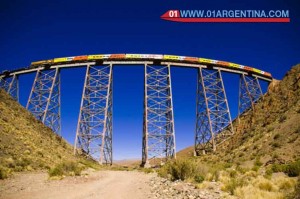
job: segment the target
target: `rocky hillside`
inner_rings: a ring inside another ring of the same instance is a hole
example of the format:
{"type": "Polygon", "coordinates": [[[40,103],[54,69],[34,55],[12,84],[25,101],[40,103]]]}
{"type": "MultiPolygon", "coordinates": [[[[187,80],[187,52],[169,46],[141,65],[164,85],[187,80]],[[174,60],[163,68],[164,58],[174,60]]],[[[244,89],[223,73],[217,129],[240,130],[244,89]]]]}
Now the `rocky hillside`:
{"type": "Polygon", "coordinates": [[[61,163],[72,161],[85,161],[85,159],[73,156],[73,150],[71,145],[51,131],[51,129],[45,126],[17,102],[12,99],[7,93],[0,89],[0,170],[1,178],[4,178],[14,171],[28,171],[40,169],[47,169],[61,163]]]}
{"type": "Polygon", "coordinates": [[[267,199],[300,198],[300,64],[291,69],[281,81],[274,80],[270,85],[267,92],[255,105],[254,109],[247,112],[240,116],[239,120],[235,120],[233,124],[235,131],[235,135],[218,146],[216,153],[210,153],[194,158],[192,146],[178,152],[177,160],[169,163],[160,170],[161,176],[166,177],[171,176],[171,179],[185,179],[185,181],[191,180],[201,189],[211,187],[213,182],[218,182],[221,190],[230,194],[233,198],[250,199],[267,199]]]}
{"type": "MultiPolygon", "coordinates": [[[[210,154],[207,156],[202,156],[203,160],[218,161],[222,161],[241,164],[245,166],[253,166],[254,161],[259,158],[262,163],[266,165],[274,163],[283,164],[297,160],[300,156],[300,65],[296,65],[286,74],[282,81],[274,80],[270,85],[267,92],[261,100],[256,104],[254,110],[256,111],[251,110],[245,113],[240,117],[240,121],[236,120],[234,123],[234,127],[236,134],[229,140],[217,147],[217,152],[214,154],[210,154]]],[[[189,147],[179,152],[178,151],[178,156],[193,156],[193,147],[189,147]]]]}

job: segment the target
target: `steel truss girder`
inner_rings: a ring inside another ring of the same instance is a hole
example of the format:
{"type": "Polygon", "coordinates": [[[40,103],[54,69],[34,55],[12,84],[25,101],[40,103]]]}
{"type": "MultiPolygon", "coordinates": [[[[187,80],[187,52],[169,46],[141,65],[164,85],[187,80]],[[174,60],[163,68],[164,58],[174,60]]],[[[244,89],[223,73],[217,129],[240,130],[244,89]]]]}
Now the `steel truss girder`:
{"type": "Polygon", "coordinates": [[[17,102],[19,99],[19,86],[18,75],[13,75],[13,76],[6,78],[0,78],[0,88],[4,89],[8,94],[10,94],[17,102]]]}
{"type": "Polygon", "coordinates": [[[171,81],[170,66],[159,66],[149,65],[145,64],[144,95],[144,108],[143,131],[142,163],[142,165],[146,167],[150,166],[150,160],[154,165],[158,161],[161,163],[171,158],[176,158],[175,141],[174,119],[173,112],[172,92],[171,85],[171,81]]]}
{"type": "Polygon", "coordinates": [[[38,70],[36,73],[35,79],[33,84],[26,108],[39,120],[43,122],[47,126],[52,129],[55,133],[61,136],[61,126],[60,93],[60,73],[59,69],[49,70],[38,70]]]}
{"type": "Polygon", "coordinates": [[[195,144],[195,155],[216,150],[216,146],[233,134],[234,134],[231,117],[225,90],[222,77],[220,70],[214,70],[202,69],[200,66],[198,70],[197,91],[197,100],[196,121],[195,144]]]}
{"type": "Polygon", "coordinates": [[[113,73],[112,69],[112,65],[102,66],[93,66],[87,65],[84,87],[82,97],[75,141],[74,153],[81,152],[93,158],[98,160],[100,164],[112,164],[113,159],[112,152],[112,104],[112,77],[113,73]]]}
{"type": "Polygon", "coordinates": [[[239,115],[240,115],[249,109],[252,108],[254,109],[254,105],[257,100],[263,95],[259,81],[257,77],[247,76],[243,74],[240,75],[239,95],[239,115]]]}

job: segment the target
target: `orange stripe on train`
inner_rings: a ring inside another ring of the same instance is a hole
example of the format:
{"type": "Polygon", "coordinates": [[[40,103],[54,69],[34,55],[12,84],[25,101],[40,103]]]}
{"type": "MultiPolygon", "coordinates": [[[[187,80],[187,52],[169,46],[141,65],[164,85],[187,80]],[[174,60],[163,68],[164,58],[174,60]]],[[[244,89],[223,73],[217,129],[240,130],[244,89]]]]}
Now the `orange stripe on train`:
{"type": "Polygon", "coordinates": [[[87,60],[88,58],[88,56],[86,55],[82,55],[84,56],[78,56],[74,57],[73,61],[74,59],[74,61],[79,60],[87,60]]]}
{"type": "Polygon", "coordinates": [[[126,57],[126,55],[124,54],[113,54],[108,58],[113,59],[122,59],[126,57]]]}

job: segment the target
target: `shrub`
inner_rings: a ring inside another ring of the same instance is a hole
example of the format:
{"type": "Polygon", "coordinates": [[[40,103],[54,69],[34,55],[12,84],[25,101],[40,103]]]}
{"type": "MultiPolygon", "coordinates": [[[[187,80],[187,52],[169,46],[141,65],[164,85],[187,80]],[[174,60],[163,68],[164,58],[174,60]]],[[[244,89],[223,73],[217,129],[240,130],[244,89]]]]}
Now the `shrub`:
{"type": "Polygon", "coordinates": [[[222,190],[228,192],[232,195],[234,194],[234,190],[239,186],[239,184],[236,178],[231,178],[226,184],[225,182],[224,188],[223,186],[222,190]]]}
{"type": "Polygon", "coordinates": [[[168,163],[166,164],[159,169],[158,171],[158,175],[161,177],[165,178],[169,178],[169,174],[170,176],[169,171],[169,164],[168,163]]]}
{"type": "Polygon", "coordinates": [[[0,167],[0,179],[4,179],[8,178],[8,170],[5,168],[1,166],[0,167]]]}
{"type": "Polygon", "coordinates": [[[238,165],[236,168],[236,171],[241,172],[239,173],[244,174],[249,170],[238,165]]]}
{"type": "Polygon", "coordinates": [[[270,126],[267,128],[267,132],[270,132],[274,130],[275,128],[273,126],[270,126]]]}
{"type": "Polygon", "coordinates": [[[242,157],[245,155],[242,151],[240,154],[239,152],[239,155],[237,156],[242,157]]]}
{"type": "Polygon", "coordinates": [[[269,168],[267,169],[265,174],[267,175],[265,176],[270,176],[274,173],[273,172],[272,168],[269,168]]]}
{"type": "Polygon", "coordinates": [[[264,164],[260,161],[260,157],[257,157],[255,161],[254,165],[259,167],[263,165],[264,164]]]}
{"type": "Polygon", "coordinates": [[[299,134],[300,134],[300,124],[299,126],[295,128],[294,133],[299,134]]]}
{"type": "Polygon", "coordinates": [[[204,177],[202,175],[198,174],[197,173],[194,177],[194,181],[198,183],[202,183],[204,181],[204,177]]]}
{"type": "Polygon", "coordinates": [[[196,170],[196,166],[195,162],[191,161],[192,160],[181,159],[177,159],[171,164],[170,165],[170,172],[172,180],[179,180],[179,179],[184,181],[185,180],[189,178],[193,178],[195,174],[196,170]]]}
{"type": "Polygon", "coordinates": [[[25,167],[29,165],[30,165],[31,161],[29,159],[25,158],[20,158],[16,161],[16,165],[18,166],[25,167]]]}
{"type": "Polygon", "coordinates": [[[48,171],[50,177],[57,176],[63,176],[64,175],[64,171],[62,166],[61,165],[57,165],[56,167],[50,169],[49,172],[48,171]]]}
{"type": "Polygon", "coordinates": [[[300,175],[300,160],[297,161],[289,164],[281,164],[283,165],[276,164],[272,165],[272,168],[273,172],[282,172],[286,173],[289,177],[295,177],[300,175]]]}
{"type": "Polygon", "coordinates": [[[259,189],[267,191],[269,191],[269,192],[273,190],[274,188],[271,182],[267,181],[262,181],[264,182],[260,182],[258,185],[259,189]]]}
{"type": "Polygon", "coordinates": [[[272,145],[272,147],[277,148],[281,146],[280,143],[276,142],[273,142],[272,145]]]}
{"type": "Polygon", "coordinates": [[[57,176],[75,176],[73,175],[79,176],[84,168],[79,166],[78,163],[74,162],[66,162],[59,164],[49,170],[49,172],[48,172],[50,177],[57,176]]]}
{"type": "Polygon", "coordinates": [[[278,186],[280,190],[285,191],[291,189],[293,187],[293,183],[291,181],[287,180],[283,180],[278,186]]]}
{"type": "Polygon", "coordinates": [[[143,168],[142,170],[143,172],[148,174],[149,173],[153,173],[155,171],[151,168],[143,168]]]}
{"type": "Polygon", "coordinates": [[[232,169],[228,170],[229,175],[232,179],[233,178],[237,176],[237,172],[238,171],[232,169]]]}
{"type": "Polygon", "coordinates": [[[276,139],[280,138],[280,134],[278,132],[274,137],[273,139],[276,140],[276,139]]]}
{"type": "Polygon", "coordinates": [[[97,162],[95,160],[89,159],[82,159],[78,162],[81,164],[85,166],[86,167],[87,167],[97,170],[101,169],[101,165],[97,162]]]}
{"type": "Polygon", "coordinates": [[[299,176],[300,174],[300,160],[297,161],[290,164],[286,167],[286,171],[285,172],[289,175],[287,176],[294,177],[299,176]]]}
{"type": "Polygon", "coordinates": [[[292,198],[296,199],[300,199],[300,177],[299,175],[297,183],[295,187],[295,191],[293,195],[295,196],[292,198]]]}
{"type": "Polygon", "coordinates": [[[208,171],[208,167],[204,166],[206,165],[198,164],[194,160],[190,159],[177,159],[172,161],[168,162],[158,170],[158,175],[165,178],[168,178],[174,181],[175,180],[180,180],[185,181],[183,180],[191,179],[195,181],[196,182],[201,183],[204,179],[208,171]]]}
{"type": "Polygon", "coordinates": [[[253,166],[251,170],[254,171],[258,172],[256,171],[258,171],[260,167],[256,165],[254,166],[253,166]]]}
{"type": "Polygon", "coordinates": [[[280,116],[279,121],[280,123],[284,122],[287,118],[285,115],[281,115],[283,116],[280,116]]]}

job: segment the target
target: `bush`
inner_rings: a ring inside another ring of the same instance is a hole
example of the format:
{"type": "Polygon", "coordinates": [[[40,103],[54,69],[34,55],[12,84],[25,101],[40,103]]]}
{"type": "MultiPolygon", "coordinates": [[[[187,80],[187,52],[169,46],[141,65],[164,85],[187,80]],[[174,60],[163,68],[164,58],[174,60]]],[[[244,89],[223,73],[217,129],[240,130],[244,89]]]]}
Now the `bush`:
{"type": "Polygon", "coordinates": [[[281,146],[280,143],[276,142],[273,142],[272,145],[272,147],[277,148],[281,146]]]}
{"type": "Polygon", "coordinates": [[[224,188],[223,186],[222,190],[228,192],[232,195],[234,194],[234,190],[239,186],[239,184],[236,178],[232,178],[227,182],[229,183],[225,183],[224,188]]]}
{"type": "Polygon", "coordinates": [[[279,119],[279,123],[280,123],[284,122],[287,118],[285,115],[282,115],[279,119]]]}
{"type": "Polygon", "coordinates": [[[270,132],[274,130],[275,128],[273,126],[270,126],[267,128],[267,132],[270,132]]]}
{"type": "Polygon", "coordinates": [[[264,164],[260,161],[260,157],[257,157],[255,161],[254,165],[259,167],[263,165],[264,164]]]}
{"type": "Polygon", "coordinates": [[[292,198],[296,199],[300,199],[300,177],[299,175],[297,183],[295,187],[294,197],[292,198]]]}
{"type": "Polygon", "coordinates": [[[153,173],[155,171],[151,168],[143,168],[142,171],[147,174],[149,173],[153,173]]]}
{"type": "Polygon", "coordinates": [[[286,173],[289,177],[296,177],[300,175],[300,160],[297,161],[289,164],[286,164],[280,165],[276,164],[272,165],[272,168],[273,172],[282,172],[286,173]]]}
{"type": "Polygon", "coordinates": [[[0,179],[4,179],[8,178],[8,170],[5,168],[1,166],[0,167],[0,179]]]}
{"type": "Polygon", "coordinates": [[[300,175],[300,160],[299,160],[295,162],[290,164],[286,167],[286,172],[288,175],[288,176],[292,177],[296,177],[300,175]]]}
{"type": "Polygon", "coordinates": [[[300,134],[300,124],[299,126],[295,128],[294,133],[299,134],[300,134]]]}
{"type": "Polygon", "coordinates": [[[269,191],[269,192],[273,190],[274,188],[271,182],[267,181],[262,181],[264,182],[260,182],[258,185],[259,189],[267,191],[269,191]]]}
{"type": "Polygon", "coordinates": [[[179,180],[179,179],[183,181],[189,178],[193,178],[195,174],[196,170],[196,165],[193,161],[185,159],[178,159],[174,161],[169,165],[171,177],[172,180],[179,180]]]}
{"type": "Polygon", "coordinates": [[[166,163],[163,167],[161,167],[158,171],[159,176],[167,178],[169,178],[173,181],[177,180],[181,180],[183,181],[188,179],[192,179],[196,182],[200,182],[199,183],[203,181],[208,170],[204,165],[200,165],[195,162],[194,160],[188,159],[177,159],[166,163]]]}
{"type": "Polygon", "coordinates": [[[78,163],[74,162],[65,162],[60,164],[59,164],[55,166],[56,167],[50,169],[49,172],[48,171],[50,177],[57,176],[75,176],[73,175],[79,176],[84,168],[84,167],[79,166],[78,163]]]}
{"type": "Polygon", "coordinates": [[[198,183],[202,183],[204,181],[204,177],[202,175],[198,174],[197,173],[194,177],[194,181],[198,183]]]}
{"type": "Polygon", "coordinates": [[[276,140],[276,139],[280,138],[280,134],[278,132],[274,137],[273,139],[276,140]]]}
{"type": "Polygon", "coordinates": [[[257,172],[258,171],[260,167],[256,165],[254,166],[253,166],[251,170],[257,172]]]}

